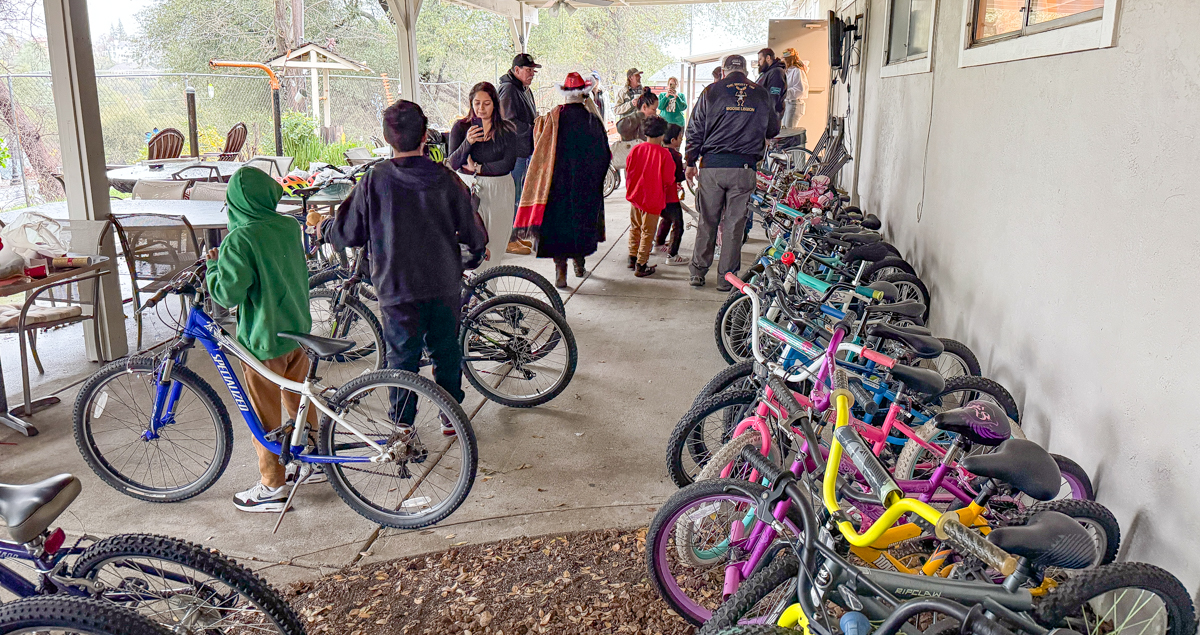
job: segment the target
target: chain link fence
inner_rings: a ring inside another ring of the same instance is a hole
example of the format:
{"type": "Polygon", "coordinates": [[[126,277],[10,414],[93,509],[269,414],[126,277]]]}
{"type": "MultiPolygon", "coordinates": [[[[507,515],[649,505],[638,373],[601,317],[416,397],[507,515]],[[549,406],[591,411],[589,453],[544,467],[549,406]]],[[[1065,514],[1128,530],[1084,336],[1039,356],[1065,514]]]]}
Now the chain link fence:
{"type": "MultiPolygon", "coordinates": [[[[107,164],[125,165],[146,159],[149,133],[172,127],[188,135],[186,88],[195,88],[198,138],[201,153],[222,151],[226,134],[236,123],[245,122],[249,133],[242,151],[244,159],[257,154],[275,155],[271,89],[265,75],[128,73],[97,75],[97,90],[107,164]]],[[[4,168],[0,168],[0,210],[9,210],[63,198],[56,176],[62,167],[50,74],[0,75],[0,138],[12,154],[4,168]]],[[[321,91],[328,94],[329,128],[325,129],[325,94],[318,95],[318,116],[313,124],[321,136],[318,143],[333,147],[332,155],[354,145],[373,146],[382,137],[381,116],[383,109],[399,97],[399,82],[393,78],[329,74],[327,90],[321,77],[321,91]]],[[[465,84],[458,82],[419,85],[419,98],[434,128],[445,130],[466,112],[465,84]]],[[[281,106],[285,119],[298,116],[312,117],[311,78],[307,75],[291,74],[281,77],[281,106]]]]}

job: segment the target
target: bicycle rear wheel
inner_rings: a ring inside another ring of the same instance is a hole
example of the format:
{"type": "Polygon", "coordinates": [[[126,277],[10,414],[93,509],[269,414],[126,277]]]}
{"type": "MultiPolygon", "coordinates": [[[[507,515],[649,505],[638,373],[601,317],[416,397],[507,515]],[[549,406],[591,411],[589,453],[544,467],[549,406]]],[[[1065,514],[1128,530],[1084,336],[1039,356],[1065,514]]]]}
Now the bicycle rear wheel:
{"type": "Polygon", "coordinates": [[[348,428],[336,424],[329,416],[322,417],[318,433],[318,452],[341,461],[322,465],[334,490],[352,509],[373,522],[392,528],[415,529],[441,522],[464,502],[473,484],[478,460],[476,438],[466,413],[447,392],[428,379],[406,371],[382,370],[361,375],[341,387],[329,402],[350,427],[386,450],[388,459],[376,462],[368,461],[380,453],[348,428]]]}
{"type": "Polygon", "coordinates": [[[174,502],[198,495],[218,480],[230,460],[233,440],[231,423],[225,406],[211,386],[184,365],[174,365],[170,391],[178,395],[173,408],[163,414],[163,424],[154,435],[149,432],[158,384],[156,359],[149,357],[133,357],[108,363],[85,382],[76,399],[73,415],[74,434],[78,448],[91,469],[110,486],[134,498],[154,502],[174,502]]]}
{"type": "Polygon", "coordinates": [[[472,297],[468,305],[468,312],[483,302],[502,295],[522,295],[547,303],[562,316],[566,318],[565,305],[560,294],[550,281],[535,271],[527,268],[514,265],[500,265],[480,272],[471,277],[469,283],[472,288],[472,297]]]}
{"type": "Polygon", "coordinates": [[[573,333],[563,317],[547,304],[523,295],[505,295],[488,300],[471,311],[462,322],[459,335],[465,374],[471,385],[488,399],[509,407],[530,407],[546,403],[561,393],[571,381],[578,362],[578,349],[573,333]]]}

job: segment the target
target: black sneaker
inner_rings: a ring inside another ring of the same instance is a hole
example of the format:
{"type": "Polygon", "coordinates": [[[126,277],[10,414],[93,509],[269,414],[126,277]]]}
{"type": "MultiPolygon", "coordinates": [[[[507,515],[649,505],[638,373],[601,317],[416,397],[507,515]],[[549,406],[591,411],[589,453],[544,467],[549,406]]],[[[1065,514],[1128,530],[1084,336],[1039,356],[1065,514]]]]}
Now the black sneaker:
{"type": "Polygon", "coordinates": [[[705,280],[703,276],[693,275],[688,279],[690,286],[699,288],[705,286],[705,280]]]}

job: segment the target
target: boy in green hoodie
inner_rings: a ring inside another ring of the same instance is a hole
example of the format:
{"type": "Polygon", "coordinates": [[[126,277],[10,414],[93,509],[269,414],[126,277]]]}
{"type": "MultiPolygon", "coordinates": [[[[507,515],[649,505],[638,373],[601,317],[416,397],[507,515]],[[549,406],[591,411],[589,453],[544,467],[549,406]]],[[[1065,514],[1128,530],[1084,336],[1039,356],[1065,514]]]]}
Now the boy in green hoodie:
{"type": "MultiPolygon", "coordinates": [[[[230,178],[227,191],[228,233],[219,248],[208,251],[207,281],[211,297],[218,304],[227,308],[238,307],[237,340],[271,371],[294,381],[304,381],[308,368],[308,358],[295,342],[277,337],[278,332],[310,333],[312,323],[309,309],[308,278],[300,226],[294,219],[276,213],[276,207],[283,194],[282,187],[266,173],[253,167],[242,167],[230,178]]],[[[281,512],[286,502],[285,482],[289,476],[276,455],[254,440],[261,479],[255,486],[234,496],[234,504],[240,510],[252,512],[281,512]]],[[[282,404],[291,418],[296,417],[300,396],[283,390],[243,363],[245,386],[249,399],[265,430],[271,431],[282,426],[282,404]]],[[[307,464],[292,477],[314,482],[323,477],[323,471],[313,471],[307,464]]]]}

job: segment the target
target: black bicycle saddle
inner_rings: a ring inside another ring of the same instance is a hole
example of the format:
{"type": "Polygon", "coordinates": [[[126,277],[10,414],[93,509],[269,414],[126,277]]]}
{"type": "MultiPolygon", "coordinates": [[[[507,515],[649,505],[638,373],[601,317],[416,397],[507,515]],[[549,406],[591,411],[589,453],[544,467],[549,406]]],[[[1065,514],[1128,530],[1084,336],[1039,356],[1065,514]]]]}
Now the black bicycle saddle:
{"type": "Polygon", "coordinates": [[[883,237],[879,234],[874,232],[863,232],[859,233],[849,233],[835,234],[833,237],[848,243],[859,245],[860,244],[871,244],[880,242],[883,237]]]}
{"type": "Polygon", "coordinates": [[[904,317],[915,318],[921,318],[927,308],[923,303],[913,300],[887,304],[874,305],[867,307],[866,311],[873,313],[890,313],[904,317]]]}
{"type": "Polygon", "coordinates": [[[945,379],[936,371],[900,364],[896,364],[891,370],[891,377],[903,383],[909,391],[924,394],[933,394],[941,392],[945,387],[945,379]]]}
{"type": "Polygon", "coordinates": [[[960,465],[968,471],[979,476],[997,479],[1030,496],[1035,499],[1044,501],[1053,499],[1058,495],[1062,485],[1061,472],[1053,457],[1044,449],[1032,441],[1020,439],[1007,439],[994,452],[963,458],[960,465]]]}
{"type": "Polygon", "coordinates": [[[849,262],[860,261],[875,262],[884,259],[892,254],[882,242],[874,242],[876,243],[858,245],[849,250],[846,254],[845,261],[849,262]]]}
{"type": "Polygon", "coordinates": [[[867,333],[872,336],[877,336],[881,338],[899,342],[913,350],[917,357],[928,359],[935,358],[941,355],[944,350],[944,344],[939,340],[931,336],[914,333],[898,329],[890,325],[881,323],[872,326],[867,333]]]}
{"type": "Polygon", "coordinates": [[[1011,427],[1005,411],[998,405],[987,401],[975,400],[967,403],[963,407],[945,411],[936,415],[933,419],[934,426],[940,429],[961,435],[974,443],[987,446],[998,446],[1011,436],[1011,427]]]}
{"type": "Polygon", "coordinates": [[[12,485],[0,484],[0,518],[6,522],[9,533],[13,540],[19,543],[29,542],[46,530],[49,526],[73,501],[81,491],[81,482],[71,474],[60,474],[37,483],[22,485],[12,485]]]}
{"type": "Polygon", "coordinates": [[[862,220],[861,224],[864,228],[872,230],[879,230],[882,224],[879,218],[873,214],[867,214],[865,218],[862,220]]]}
{"type": "Polygon", "coordinates": [[[276,336],[298,342],[307,352],[321,358],[329,357],[343,353],[354,347],[356,343],[351,340],[329,338],[307,334],[284,332],[279,332],[276,336]]]}
{"type": "Polygon", "coordinates": [[[1011,554],[1028,558],[1033,568],[1058,567],[1076,569],[1088,567],[1097,561],[1097,547],[1088,531],[1077,521],[1062,513],[1054,511],[1036,512],[1026,525],[1004,527],[993,529],[988,536],[988,541],[1011,554]]]}

